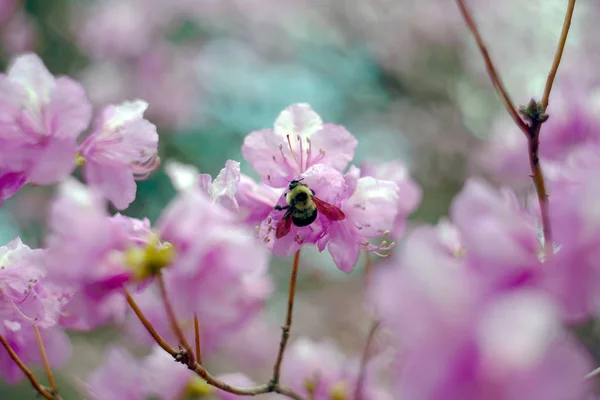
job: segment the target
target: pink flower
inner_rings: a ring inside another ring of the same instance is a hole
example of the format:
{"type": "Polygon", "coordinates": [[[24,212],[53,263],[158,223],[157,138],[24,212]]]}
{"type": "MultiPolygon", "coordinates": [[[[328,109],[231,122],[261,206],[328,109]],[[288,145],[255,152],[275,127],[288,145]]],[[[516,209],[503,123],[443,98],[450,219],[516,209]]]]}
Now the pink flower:
{"type": "Polygon", "coordinates": [[[323,124],[321,119],[308,104],[301,103],[292,105],[281,112],[274,124],[274,129],[266,129],[252,132],[245,138],[242,150],[244,157],[260,175],[264,182],[274,187],[285,187],[295,177],[305,172],[312,166],[318,163],[329,165],[340,172],[344,170],[353,157],[355,148],[357,144],[356,139],[342,126],[330,124],[323,124]]]}
{"type": "MultiPolygon", "coordinates": [[[[272,290],[272,284],[267,274],[268,259],[266,249],[255,241],[252,232],[238,225],[235,214],[215,203],[200,189],[181,191],[177,197],[165,210],[157,222],[157,235],[172,244],[177,255],[170,266],[163,271],[164,280],[175,311],[189,338],[193,342],[193,322],[194,312],[198,315],[201,328],[203,348],[209,351],[223,342],[228,334],[240,329],[260,311],[272,290]],[[197,234],[200,226],[203,234],[197,234]]],[[[156,329],[165,337],[174,339],[162,300],[156,290],[148,290],[135,299],[156,329]]],[[[145,338],[150,338],[137,321],[133,326],[145,338]]]]}
{"type": "MultiPolygon", "coordinates": [[[[26,364],[32,364],[41,365],[42,360],[35,336],[34,325],[39,329],[50,360],[53,366],[57,367],[63,364],[70,356],[70,343],[68,337],[57,325],[65,304],[62,298],[55,293],[54,288],[46,279],[46,273],[41,266],[42,257],[45,255],[43,250],[33,250],[22,243],[20,239],[16,238],[5,246],[0,247],[0,333],[7,341],[26,364]]],[[[8,383],[14,383],[22,379],[24,375],[18,367],[10,358],[3,348],[0,352],[0,374],[8,383]]]]}
{"type": "Polygon", "coordinates": [[[582,378],[590,369],[590,361],[584,350],[561,327],[557,312],[551,299],[540,290],[529,288],[518,288],[511,291],[498,292],[478,274],[474,273],[462,259],[450,256],[438,240],[437,233],[429,227],[416,229],[408,238],[400,259],[400,266],[381,270],[375,277],[370,293],[384,322],[393,332],[399,345],[396,370],[397,394],[407,398],[430,399],[550,399],[583,398],[592,389],[582,378]]]}
{"type": "MultiPolygon", "coordinates": [[[[25,54],[14,59],[9,68],[7,75],[0,75],[0,170],[3,174],[0,181],[6,181],[6,175],[24,177],[30,182],[41,185],[55,183],[71,173],[75,166],[75,157],[77,150],[76,139],[88,126],[91,115],[91,106],[82,87],[76,82],[67,77],[54,78],[35,54],[25,54]]],[[[15,185],[12,190],[8,190],[9,195],[14,191],[15,185]]]]}
{"type": "Polygon", "coordinates": [[[85,385],[86,390],[91,398],[95,400],[144,400],[148,398],[149,391],[147,386],[148,382],[147,378],[144,373],[143,365],[141,361],[136,361],[126,350],[116,347],[110,347],[106,352],[104,364],[93,372],[87,379],[85,385]]]}
{"type": "Polygon", "coordinates": [[[79,151],[84,163],[84,175],[89,185],[95,188],[114,204],[117,209],[125,209],[135,200],[136,190],[135,180],[145,179],[159,164],[159,159],[157,153],[158,137],[155,126],[143,118],[143,114],[149,104],[141,100],[136,100],[132,102],[125,102],[116,106],[112,105],[105,108],[102,112],[94,131],[81,146],[79,151]]]}
{"type": "MultiPolygon", "coordinates": [[[[282,381],[303,396],[316,400],[323,400],[353,398],[360,366],[358,357],[352,358],[348,357],[339,350],[335,344],[330,341],[315,342],[307,338],[301,337],[291,344],[288,349],[282,365],[281,376],[282,381]]],[[[380,393],[374,382],[373,370],[369,362],[367,366],[362,395],[364,399],[375,400],[390,399],[387,395],[380,393]]]]}
{"type": "Polygon", "coordinates": [[[336,265],[344,272],[351,272],[358,259],[361,250],[374,253],[380,256],[386,256],[379,252],[391,249],[395,244],[384,241],[379,245],[374,245],[370,243],[369,239],[387,235],[393,227],[398,211],[399,191],[398,186],[395,182],[366,177],[359,178],[360,170],[352,165],[345,177],[347,189],[341,208],[346,217],[341,221],[330,223],[326,238],[321,240],[318,245],[321,250],[326,243],[336,265]]]}
{"type": "Polygon", "coordinates": [[[251,226],[257,226],[266,219],[280,199],[282,191],[271,187],[262,183],[257,183],[247,175],[241,174],[236,197],[239,207],[241,219],[251,226]]]}
{"type": "Polygon", "coordinates": [[[361,169],[361,177],[371,176],[377,179],[392,181],[396,183],[399,188],[398,200],[396,206],[398,210],[394,226],[391,230],[391,236],[397,239],[403,234],[406,228],[407,220],[408,215],[415,211],[422,198],[422,189],[410,177],[407,169],[400,161],[393,161],[385,163],[379,164],[371,162],[364,162],[361,169]]]}
{"type": "Polygon", "coordinates": [[[141,267],[139,257],[148,248],[158,249],[161,245],[152,232],[147,220],[141,221],[118,215],[110,217],[106,211],[104,203],[99,195],[73,179],[69,179],[60,185],[58,195],[51,208],[49,224],[51,231],[46,240],[48,251],[45,263],[53,280],[75,292],[76,304],[69,308],[66,318],[68,324],[82,329],[107,320],[110,317],[120,318],[118,314],[125,310],[119,303],[125,301],[112,296],[122,290],[123,285],[137,284],[149,277],[141,267]],[[98,309],[89,316],[86,310],[98,309]]]}
{"type": "MultiPolygon", "coordinates": [[[[326,235],[330,222],[324,214],[318,213],[316,220],[308,226],[300,227],[293,224],[288,234],[276,240],[276,231],[279,223],[285,215],[285,211],[271,208],[271,212],[261,224],[259,230],[259,237],[276,255],[285,256],[292,254],[303,245],[315,244],[326,235]]],[[[324,164],[315,164],[304,173],[292,179],[299,180],[315,193],[316,198],[340,208],[342,200],[347,193],[348,189],[344,176],[338,171],[331,167],[324,164]]],[[[277,205],[282,206],[287,205],[286,198],[287,189],[279,198],[277,205]]],[[[321,251],[325,248],[326,242],[322,242],[321,251]]],[[[331,224],[337,224],[344,221],[338,221],[331,224]]]]}

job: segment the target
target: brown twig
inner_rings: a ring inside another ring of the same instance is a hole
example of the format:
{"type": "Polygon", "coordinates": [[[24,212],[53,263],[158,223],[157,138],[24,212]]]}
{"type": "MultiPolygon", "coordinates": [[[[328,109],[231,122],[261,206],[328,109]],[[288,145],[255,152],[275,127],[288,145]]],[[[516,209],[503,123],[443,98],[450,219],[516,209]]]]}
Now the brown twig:
{"type": "Polygon", "coordinates": [[[57,395],[53,393],[41,385],[31,370],[26,366],[15,352],[10,345],[2,335],[0,335],[0,342],[8,352],[10,357],[17,365],[27,377],[32,385],[38,393],[48,400],[57,400],[61,398],[57,395]]]}
{"type": "Polygon", "coordinates": [[[200,335],[199,321],[198,318],[197,313],[194,313],[194,326],[195,338],[196,360],[201,366],[202,364],[201,350],[200,335]]]}
{"type": "Polygon", "coordinates": [[[355,400],[363,400],[363,388],[366,372],[366,368],[370,355],[370,351],[374,340],[375,334],[380,325],[380,321],[375,321],[372,325],[367,337],[363,351],[360,364],[359,375],[358,374],[355,390],[355,400]]]}
{"type": "Polygon", "coordinates": [[[549,104],[549,99],[551,90],[557,73],[564,50],[571,23],[572,18],[575,6],[576,0],[569,0],[558,45],[555,54],[551,68],[547,78],[542,99],[542,105],[544,112],[549,104]]]}
{"type": "Polygon", "coordinates": [[[462,14],[469,29],[474,37],[485,62],[486,68],[489,76],[496,90],[502,99],[507,110],[516,124],[523,132],[527,132],[528,127],[522,119],[509,96],[489,54],[489,53],[485,44],[474,21],[463,0],[457,0],[458,6],[462,14]]]}
{"type": "Polygon", "coordinates": [[[194,363],[195,360],[194,353],[191,346],[187,340],[183,331],[178,321],[175,313],[169,298],[165,283],[162,274],[158,273],[156,278],[165,308],[167,314],[173,331],[176,335],[181,344],[188,354],[190,363],[194,363]]]}
{"type": "Polygon", "coordinates": [[[126,297],[127,302],[138,318],[155,341],[161,348],[174,357],[176,357],[178,353],[174,348],[169,345],[155,329],[148,319],[145,316],[135,301],[127,290],[127,289],[123,287],[123,291],[126,297]]]}
{"type": "MultiPolygon", "coordinates": [[[[206,380],[206,382],[215,387],[224,391],[235,394],[252,396],[267,393],[275,392],[286,396],[295,400],[304,400],[304,398],[289,388],[283,387],[278,384],[273,386],[271,383],[259,385],[253,387],[243,388],[233,386],[219,380],[213,376],[199,363],[196,362],[192,364],[187,364],[189,368],[195,372],[199,376],[206,380]]],[[[129,305],[140,320],[146,329],[159,345],[176,360],[180,360],[181,353],[169,345],[160,335],[145,316],[135,301],[124,287],[123,290],[129,305]]]]}
{"type": "Polygon", "coordinates": [[[53,375],[52,369],[49,362],[40,332],[38,327],[34,323],[33,328],[35,333],[36,339],[40,352],[48,379],[50,387],[51,393],[58,393],[58,389],[53,375]]]}
{"type": "Polygon", "coordinates": [[[291,327],[296,284],[298,272],[300,250],[297,250],[294,256],[293,265],[291,274],[289,291],[288,296],[288,304],[286,320],[285,324],[282,328],[282,333],[279,350],[273,371],[273,376],[271,380],[271,385],[277,385],[279,381],[280,369],[283,357],[288,340],[291,327]]]}

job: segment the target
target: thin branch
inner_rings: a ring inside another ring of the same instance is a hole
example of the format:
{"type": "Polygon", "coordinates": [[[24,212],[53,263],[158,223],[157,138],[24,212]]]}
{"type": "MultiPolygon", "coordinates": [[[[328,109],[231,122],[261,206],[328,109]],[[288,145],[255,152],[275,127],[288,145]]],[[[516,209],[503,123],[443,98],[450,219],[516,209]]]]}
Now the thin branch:
{"type": "Polygon", "coordinates": [[[555,54],[551,68],[547,78],[542,99],[542,105],[544,112],[549,104],[549,99],[551,90],[559,67],[564,50],[571,23],[572,18],[575,6],[576,0],[569,0],[558,45],[555,54]]]}
{"type": "Polygon", "coordinates": [[[194,357],[194,353],[191,346],[187,340],[179,323],[169,298],[165,283],[163,277],[161,273],[159,273],[156,278],[163,301],[165,308],[167,314],[173,331],[177,336],[180,343],[187,352],[190,358],[190,363],[193,363],[195,359],[194,357]]]}
{"type": "Polygon", "coordinates": [[[138,318],[142,323],[146,329],[160,347],[175,358],[178,354],[177,350],[170,346],[155,329],[148,319],[145,316],[135,301],[127,290],[127,289],[123,287],[123,291],[126,297],[127,302],[138,318]]]}
{"type": "Polygon", "coordinates": [[[2,335],[0,335],[0,342],[8,352],[10,357],[17,365],[21,369],[37,392],[41,394],[45,399],[50,400],[57,400],[60,398],[51,392],[41,385],[31,370],[26,366],[15,352],[10,345],[2,335]]]}
{"type": "Polygon", "coordinates": [[[359,373],[356,384],[355,391],[355,400],[363,400],[363,389],[366,372],[366,368],[370,355],[370,351],[374,340],[375,334],[380,325],[380,321],[375,321],[372,325],[370,330],[364,347],[363,352],[361,359],[359,373]]]}
{"type": "Polygon", "coordinates": [[[274,367],[271,383],[273,385],[277,385],[279,381],[280,370],[291,327],[294,301],[300,254],[300,250],[297,250],[294,257],[288,296],[288,304],[286,320],[285,324],[282,328],[282,334],[280,343],[280,347],[274,367]]]}
{"type": "Polygon", "coordinates": [[[202,365],[201,349],[200,336],[199,320],[198,319],[197,313],[194,313],[194,323],[195,341],[196,359],[198,363],[198,364],[202,365]]]}
{"type": "Polygon", "coordinates": [[[35,333],[36,339],[40,352],[48,379],[50,387],[50,389],[53,393],[57,393],[58,389],[53,375],[52,369],[49,362],[40,332],[38,327],[34,323],[33,328],[35,333]]]}
{"type": "Polygon", "coordinates": [[[502,99],[507,110],[518,127],[526,134],[528,127],[521,118],[510,97],[507,92],[490,56],[486,46],[472,17],[463,0],[456,0],[459,8],[469,29],[474,37],[485,62],[486,68],[489,76],[496,90],[502,99]]]}

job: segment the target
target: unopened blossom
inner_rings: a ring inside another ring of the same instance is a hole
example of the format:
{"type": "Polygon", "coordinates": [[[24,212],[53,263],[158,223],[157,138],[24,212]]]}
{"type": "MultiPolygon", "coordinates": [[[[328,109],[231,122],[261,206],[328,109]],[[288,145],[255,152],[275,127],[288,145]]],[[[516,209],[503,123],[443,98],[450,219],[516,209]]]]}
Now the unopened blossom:
{"type": "MultiPolygon", "coordinates": [[[[46,279],[46,272],[42,266],[43,250],[34,250],[22,243],[20,239],[16,238],[5,246],[0,247],[0,333],[22,360],[27,364],[41,365],[42,360],[36,340],[34,327],[38,328],[42,337],[51,364],[56,367],[62,365],[70,356],[71,347],[68,337],[58,325],[65,303],[46,279]]],[[[0,377],[11,384],[23,379],[24,375],[5,350],[0,355],[0,377]]]]}
{"type": "Polygon", "coordinates": [[[365,177],[370,176],[377,179],[391,181],[397,184],[399,189],[396,206],[398,210],[393,229],[391,229],[391,236],[397,238],[403,234],[406,228],[408,215],[415,211],[422,198],[422,189],[418,185],[410,176],[407,167],[397,160],[385,163],[364,162],[361,167],[361,176],[365,177]]]}
{"type": "Polygon", "coordinates": [[[0,191],[4,196],[13,194],[18,182],[24,181],[42,185],[55,183],[71,173],[75,166],[75,157],[77,150],[77,137],[87,128],[91,115],[91,106],[81,85],[67,77],[54,77],[46,68],[37,55],[29,53],[15,58],[10,65],[6,74],[0,74],[0,173],[0,191]]]}
{"type": "Polygon", "coordinates": [[[51,277],[59,283],[73,289],[79,299],[76,306],[70,309],[70,313],[98,307],[98,314],[93,313],[95,319],[102,315],[114,315],[113,310],[125,311],[113,302],[117,300],[112,295],[117,292],[121,292],[124,285],[141,290],[144,286],[136,287],[169,263],[173,255],[172,247],[167,243],[160,242],[150,229],[149,222],[137,220],[118,215],[111,217],[106,210],[106,204],[98,194],[72,178],[59,185],[58,195],[51,208],[49,224],[51,231],[46,240],[48,252],[44,260],[51,277]]]}
{"type": "MultiPolygon", "coordinates": [[[[344,354],[333,342],[328,340],[316,342],[302,336],[290,344],[282,364],[281,375],[281,380],[304,397],[316,400],[349,400],[355,398],[355,390],[360,370],[360,362],[358,357],[350,357],[344,354]]],[[[362,390],[362,399],[387,400],[393,398],[388,394],[382,391],[376,383],[373,369],[370,362],[365,367],[362,390]]]]}
{"type": "Polygon", "coordinates": [[[396,394],[407,398],[430,399],[536,399],[545,400],[550,399],[583,398],[590,393],[590,384],[581,378],[591,369],[589,357],[570,335],[561,329],[560,318],[552,300],[543,291],[533,288],[519,288],[509,291],[498,292],[481,275],[474,273],[462,259],[443,255],[438,237],[433,228],[422,227],[409,236],[400,259],[400,265],[381,270],[375,276],[370,292],[384,323],[394,333],[399,347],[395,372],[396,394]]]}
{"type": "Polygon", "coordinates": [[[342,126],[323,122],[319,115],[308,104],[301,103],[290,106],[281,112],[275,122],[274,127],[252,132],[245,138],[242,150],[244,157],[260,175],[263,182],[275,187],[285,187],[295,177],[305,172],[312,166],[318,163],[328,165],[341,172],[344,170],[353,157],[357,142],[355,138],[342,126]]]}
{"type": "Polygon", "coordinates": [[[137,187],[135,181],[147,178],[150,173],[158,167],[160,161],[157,154],[158,136],[155,126],[142,117],[149,104],[141,100],[136,100],[131,102],[125,102],[119,105],[111,105],[104,108],[91,135],[84,141],[79,150],[79,163],[83,163],[84,175],[89,185],[94,188],[114,204],[117,209],[126,209],[135,199],[137,187]]]}
{"type": "MultiPolygon", "coordinates": [[[[177,317],[190,341],[192,341],[194,332],[193,321],[195,313],[198,317],[201,328],[203,348],[209,350],[219,345],[227,335],[240,329],[260,311],[272,290],[272,283],[267,274],[268,258],[267,250],[256,241],[253,232],[239,225],[237,217],[233,212],[213,202],[201,188],[180,192],[159,218],[156,225],[156,231],[161,240],[170,242],[177,254],[170,266],[163,271],[163,276],[169,296],[177,317]]],[[[166,338],[174,338],[160,293],[156,287],[151,287],[135,299],[154,326],[166,338]]],[[[133,325],[143,338],[151,339],[137,320],[133,325]]]]}

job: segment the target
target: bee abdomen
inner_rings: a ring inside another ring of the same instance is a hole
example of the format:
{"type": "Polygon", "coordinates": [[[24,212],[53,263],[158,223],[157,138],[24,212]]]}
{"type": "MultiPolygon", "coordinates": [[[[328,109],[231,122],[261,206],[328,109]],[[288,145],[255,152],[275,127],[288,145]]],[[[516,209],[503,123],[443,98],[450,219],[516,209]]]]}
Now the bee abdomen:
{"type": "Polygon", "coordinates": [[[295,209],[292,213],[292,221],[294,225],[301,227],[309,225],[314,222],[317,216],[318,212],[316,208],[311,209],[307,209],[301,210],[295,209]]]}

